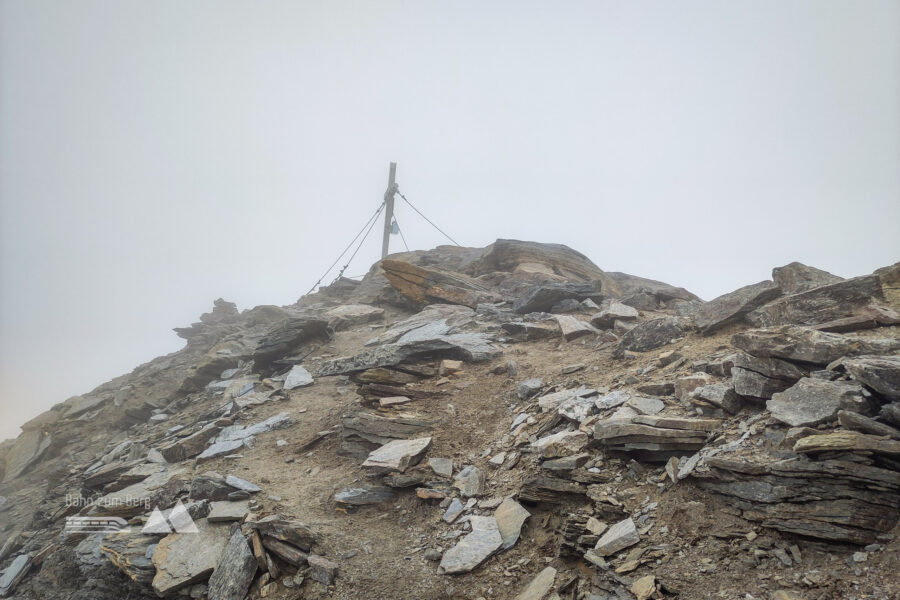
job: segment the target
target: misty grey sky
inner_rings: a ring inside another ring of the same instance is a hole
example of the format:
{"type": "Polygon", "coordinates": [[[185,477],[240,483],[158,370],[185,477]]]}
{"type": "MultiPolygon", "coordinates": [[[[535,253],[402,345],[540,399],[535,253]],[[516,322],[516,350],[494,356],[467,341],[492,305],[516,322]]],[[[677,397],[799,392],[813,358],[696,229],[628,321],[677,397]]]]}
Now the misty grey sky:
{"type": "MultiPolygon", "coordinates": [[[[900,260],[900,3],[895,1],[563,2],[373,2],[79,1],[0,0],[0,438],[16,435],[20,423],[52,405],[183,345],[170,328],[189,324],[219,296],[248,306],[291,303],[310,287],[380,202],[390,160],[398,161],[398,182],[410,199],[465,246],[484,246],[499,237],[566,243],[603,267],[685,286],[706,299],[770,276],[771,268],[797,259],[848,277],[900,260]]],[[[397,215],[411,247],[428,249],[444,240],[402,205],[397,215]]],[[[377,257],[381,241],[372,236],[348,274],[362,274],[377,257]]]]}

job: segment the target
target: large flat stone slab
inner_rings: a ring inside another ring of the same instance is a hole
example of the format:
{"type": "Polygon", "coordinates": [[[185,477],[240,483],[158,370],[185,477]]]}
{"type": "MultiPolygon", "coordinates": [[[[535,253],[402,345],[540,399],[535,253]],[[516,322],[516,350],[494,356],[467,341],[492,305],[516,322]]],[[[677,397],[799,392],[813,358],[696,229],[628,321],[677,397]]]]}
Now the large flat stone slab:
{"type": "Polygon", "coordinates": [[[196,521],[198,531],[194,533],[174,533],[163,538],[158,544],[154,552],[152,561],[158,571],[152,581],[153,590],[162,595],[169,595],[189,585],[203,581],[209,577],[220,562],[226,546],[231,536],[229,524],[211,524],[204,518],[196,521]]]}
{"type": "Polygon", "coordinates": [[[870,403],[863,394],[863,390],[859,383],[846,381],[830,381],[808,378],[804,378],[785,391],[776,393],[767,401],[766,406],[774,418],[793,427],[806,426],[814,426],[836,420],[839,411],[866,412],[870,407],[870,403]]]}
{"type": "Polygon", "coordinates": [[[440,563],[440,567],[444,573],[451,574],[470,572],[500,548],[503,542],[496,519],[493,517],[472,515],[469,519],[473,530],[468,534],[455,546],[444,553],[440,563]]]}
{"type": "Polygon", "coordinates": [[[703,334],[709,334],[730,324],[742,320],[745,315],[782,295],[780,288],[773,281],[768,280],[746,286],[718,297],[700,306],[694,314],[694,322],[703,334]]]}

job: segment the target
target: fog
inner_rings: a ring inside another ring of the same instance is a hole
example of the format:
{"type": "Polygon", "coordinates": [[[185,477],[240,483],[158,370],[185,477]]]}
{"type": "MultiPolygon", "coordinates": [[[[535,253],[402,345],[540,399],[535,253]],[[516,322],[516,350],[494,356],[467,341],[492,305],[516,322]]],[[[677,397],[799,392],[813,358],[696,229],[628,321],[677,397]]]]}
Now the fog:
{"type": "MultiPolygon", "coordinates": [[[[382,200],[389,161],[397,161],[399,187],[421,210],[464,246],[483,246],[500,237],[564,243],[588,255],[599,267],[664,280],[708,298],[769,277],[772,267],[798,260],[848,277],[900,260],[900,5],[896,1],[608,2],[393,2],[63,1],[4,0],[0,4],[0,438],[15,436],[21,423],[55,404],[183,345],[170,328],[189,324],[221,296],[244,307],[292,303],[319,278],[382,200]]],[[[400,202],[397,217],[410,248],[430,248],[447,240],[400,202]]],[[[346,274],[361,275],[379,256],[380,238],[376,229],[346,274]]]]}

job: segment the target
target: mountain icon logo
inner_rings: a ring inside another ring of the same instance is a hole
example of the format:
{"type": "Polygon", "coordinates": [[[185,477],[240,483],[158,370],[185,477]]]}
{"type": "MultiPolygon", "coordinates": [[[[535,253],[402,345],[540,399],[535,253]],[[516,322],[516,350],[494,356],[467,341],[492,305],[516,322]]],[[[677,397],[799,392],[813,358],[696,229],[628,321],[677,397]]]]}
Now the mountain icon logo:
{"type": "Polygon", "coordinates": [[[171,510],[164,512],[157,507],[154,508],[148,520],[145,525],[141,530],[142,534],[195,533],[199,533],[196,525],[190,516],[187,509],[179,499],[171,510]]]}

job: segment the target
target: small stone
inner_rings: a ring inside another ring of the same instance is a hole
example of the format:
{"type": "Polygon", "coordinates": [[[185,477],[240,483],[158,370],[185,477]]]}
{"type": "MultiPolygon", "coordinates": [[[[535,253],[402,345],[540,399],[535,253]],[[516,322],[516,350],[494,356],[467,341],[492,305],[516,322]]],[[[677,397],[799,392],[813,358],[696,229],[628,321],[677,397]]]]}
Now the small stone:
{"type": "Polygon", "coordinates": [[[378,471],[385,471],[394,470],[402,472],[419,462],[432,441],[432,437],[423,438],[394,440],[371,452],[363,463],[362,467],[378,471]]]}
{"type": "Polygon", "coordinates": [[[284,389],[289,390],[301,387],[305,387],[313,384],[314,382],[312,375],[301,365],[294,365],[286,377],[284,383],[284,389]]]}
{"type": "Polygon", "coordinates": [[[648,600],[657,591],[655,576],[653,575],[647,575],[636,580],[631,586],[630,591],[635,595],[637,600],[648,600]]]}
{"type": "Polygon", "coordinates": [[[454,497],[441,519],[447,523],[451,523],[464,511],[464,506],[460,500],[454,497]]]}
{"type": "Polygon", "coordinates": [[[434,562],[440,561],[442,557],[442,553],[435,549],[430,549],[424,552],[424,558],[429,561],[434,562]]]}
{"type": "Polygon", "coordinates": [[[230,486],[239,490],[243,490],[252,493],[260,492],[261,488],[257,485],[233,475],[228,475],[225,479],[225,483],[230,486]]]}
{"type": "Polygon", "coordinates": [[[575,364],[569,365],[562,367],[561,372],[563,374],[571,374],[580,371],[584,369],[586,365],[582,363],[575,364]]]}
{"type": "Polygon", "coordinates": [[[526,400],[537,394],[541,389],[543,385],[542,379],[538,378],[531,378],[533,379],[528,379],[519,383],[517,390],[517,394],[520,399],[526,400]]]}
{"type": "Polygon", "coordinates": [[[428,465],[434,472],[436,474],[443,477],[450,478],[452,475],[453,466],[452,459],[436,457],[430,457],[428,460],[428,465]]]}
{"type": "Polygon", "coordinates": [[[458,488],[462,497],[479,496],[484,492],[485,480],[485,475],[483,471],[477,467],[472,465],[468,465],[458,473],[453,483],[454,487],[458,488]]]}
{"type": "Polygon", "coordinates": [[[868,553],[866,552],[859,551],[852,554],[852,558],[853,562],[859,563],[868,561],[868,553]]]}
{"type": "Polygon", "coordinates": [[[600,521],[594,517],[589,517],[585,527],[592,535],[602,535],[604,531],[608,528],[608,525],[600,521]]]}
{"type": "Polygon", "coordinates": [[[555,568],[548,566],[535,576],[529,584],[516,596],[516,600],[543,600],[553,586],[557,572],[555,568]]]}
{"type": "Polygon", "coordinates": [[[332,584],[337,574],[339,568],[338,564],[322,556],[314,554],[310,554],[308,558],[309,569],[309,575],[311,579],[327,586],[332,584]]]}
{"type": "Polygon", "coordinates": [[[630,517],[609,528],[605,534],[598,541],[594,549],[603,557],[609,556],[623,549],[638,543],[640,539],[634,522],[630,517]]]}

